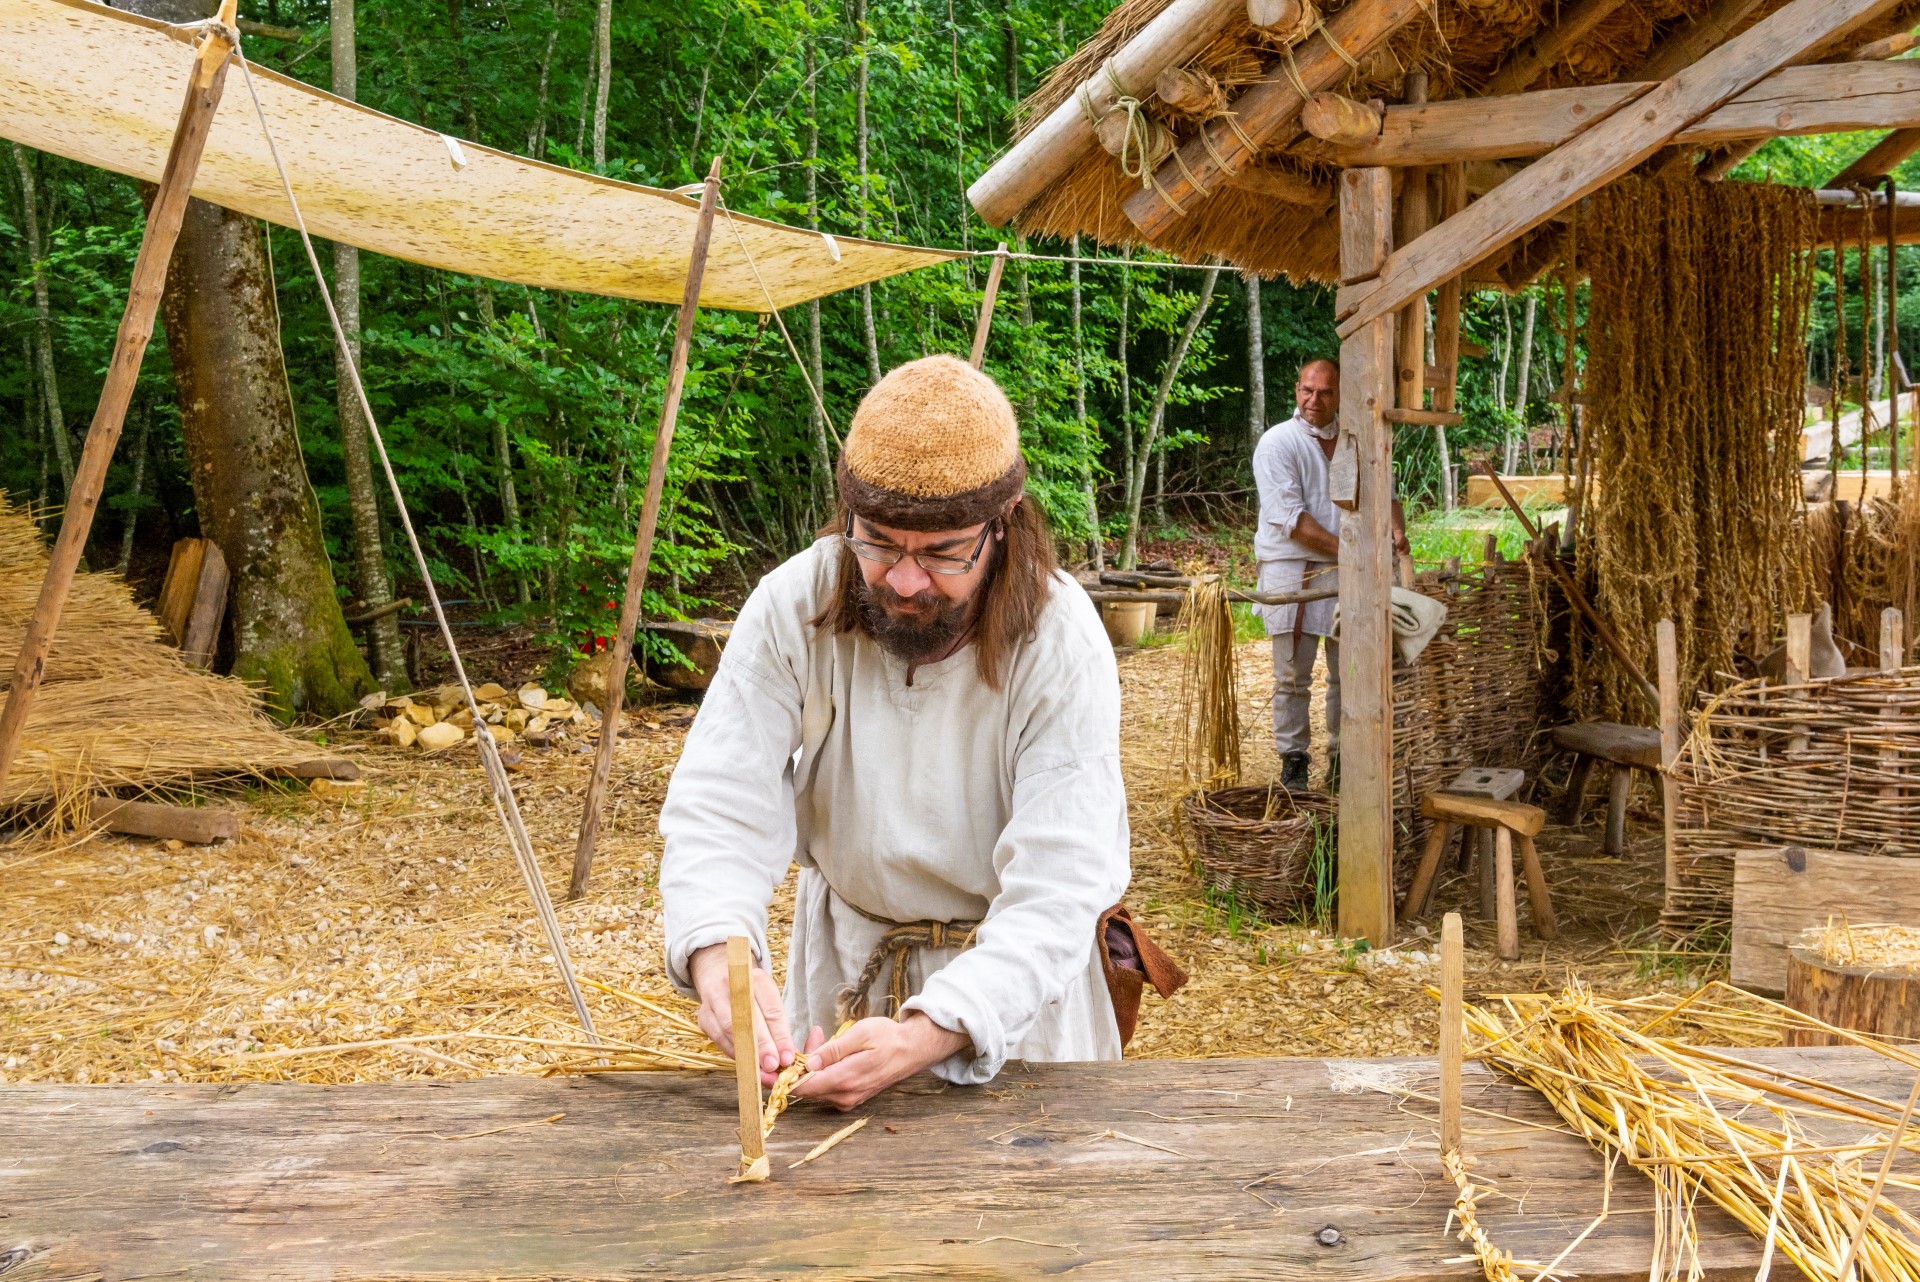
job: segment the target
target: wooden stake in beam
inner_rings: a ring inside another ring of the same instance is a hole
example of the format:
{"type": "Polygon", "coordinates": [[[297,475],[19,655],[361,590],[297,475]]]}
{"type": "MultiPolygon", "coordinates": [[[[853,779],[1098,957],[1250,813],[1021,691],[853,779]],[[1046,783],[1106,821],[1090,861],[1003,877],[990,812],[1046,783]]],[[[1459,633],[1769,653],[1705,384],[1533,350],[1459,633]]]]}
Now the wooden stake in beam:
{"type": "Polygon", "coordinates": [[[980,307],[969,363],[976,369],[981,369],[989,337],[998,292],[1007,260],[1008,246],[1006,242],[1000,242],[995,252],[980,307]]]}
{"type": "Polygon", "coordinates": [[[1682,742],[1682,720],[1678,670],[1677,637],[1674,621],[1669,617],[1658,621],[1656,632],[1660,745],[1662,772],[1660,782],[1663,805],[1663,856],[1666,889],[1670,892],[1676,887],[1678,781],[1672,772],[1677,762],[1682,742]]]}
{"type": "Polygon", "coordinates": [[[1786,616],[1786,667],[1785,684],[1799,684],[1811,680],[1811,642],[1812,614],[1796,613],[1786,616]]]}
{"type": "Polygon", "coordinates": [[[1905,648],[1902,610],[1895,607],[1888,607],[1882,610],[1880,622],[1879,659],[1881,672],[1889,673],[1897,671],[1904,665],[1905,648]]]}
{"type": "Polygon", "coordinates": [[[1440,1084],[1440,1148],[1443,1153],[1460,1149],[1462,1140],[1463,1010],[1463,932],[1461,916],[1456,912],[1448,912],[1443,919],[1441,937],[1441,990],[1439,1036],[1440,1084]]]}
{"type": "Polygon", "coordinates": [[[100,396],[74,477],[35,608],[22,638],[4,710],[0,712],[0,787],[10,774],[70,589],[84,550],[160,304],[169,264],[233,52],[236,0],[223,0],[218,19],[201,34],[169,154],[146,223],[121,321],[100,396]]]}
{"type": "MultiPolygon", "coordinates": [[[[1387,316],[1347,337],[1341,348],[1340,452],[1351,459],[1353,510],[1342,519],[1339,532],[1340,660],[1342,684],[1338,928],[1342,936],[1364,938],[1376,946],[1387,943],[1393,932],[1393,858],[1390,598],[1393,573],[1391,430],[1382,415],[1392,398],[1393,317],[1387,316]]],[[[1379,269],[1390,249],[1391,174],[1383,168],[1344,171],[1341,177],[1342,277],[1357,280],[1379,269]]]]}
{"type": "Polygon", "coordinates": [[[761,1182],[767,1178],[769,1163],[765,1150],[762,1128],[761,1086],[751,987],[752,947],[747,937],[733,936],[727,940],[731,1029],[737,1085],[742,1168],[736,1179],[742,1182],[761,1182]]]}
{"type": "Polygon", "coordinates": [[[585,892],[593,861],[604,796],[618,734],[626,677],[663,497],[664,482],[684,384],[719,190],[720,159],[716,156],[706,178],[695,229],[682,304],[679,311],[666,388],[650,463],[642,510],[612,645],[606,707],[602,709],[601,736],[587,792],[567,898],[576,900],[585,892]]]}

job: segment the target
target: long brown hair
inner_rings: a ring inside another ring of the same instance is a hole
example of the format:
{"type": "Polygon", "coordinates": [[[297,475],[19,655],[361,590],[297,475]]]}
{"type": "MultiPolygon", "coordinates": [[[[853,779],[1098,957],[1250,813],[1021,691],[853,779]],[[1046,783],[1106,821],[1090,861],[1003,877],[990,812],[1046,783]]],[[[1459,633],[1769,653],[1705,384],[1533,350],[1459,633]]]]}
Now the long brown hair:
{"type": "MultiPolygon", "coordinates": [[[[996,691],[1000,689],[1003,670],[1015,648],[1035,635],[1040,616],[1049,600],[1056,563],[1049,527],[1036,501],[1023,493],[1004,518],[1005,538],[988,541],[992,554],[970,640],[980,680],[996,691]]],[[[842,544],[839,548],[835,588],[829,601],[809,623],[835,634],[868,634],[862,607],[863,578],[855,555],[842,544]]],[[[848,510],[843,503],[820,535],[838,537],[847,529],[848,510]]]]}

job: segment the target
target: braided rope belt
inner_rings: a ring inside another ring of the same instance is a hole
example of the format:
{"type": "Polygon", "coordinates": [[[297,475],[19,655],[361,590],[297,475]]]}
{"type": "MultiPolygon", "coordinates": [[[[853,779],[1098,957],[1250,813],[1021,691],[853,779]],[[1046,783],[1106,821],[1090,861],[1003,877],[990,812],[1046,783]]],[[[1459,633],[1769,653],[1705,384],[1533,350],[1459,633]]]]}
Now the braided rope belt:
{"type": "Polygon", "coordinates": [[[890,926],[875,945],[859,977],[836,997],[836,1014],[840,1024],[869,1017],[870,995],[882,968],[892,963],[888,981],[886,1014],[894,1019],[912,994],[906,965],[916,949],[964,949],[972,945],[980,923],[975,921],[891,923],[848,904],[861,916],[890,926]]]}

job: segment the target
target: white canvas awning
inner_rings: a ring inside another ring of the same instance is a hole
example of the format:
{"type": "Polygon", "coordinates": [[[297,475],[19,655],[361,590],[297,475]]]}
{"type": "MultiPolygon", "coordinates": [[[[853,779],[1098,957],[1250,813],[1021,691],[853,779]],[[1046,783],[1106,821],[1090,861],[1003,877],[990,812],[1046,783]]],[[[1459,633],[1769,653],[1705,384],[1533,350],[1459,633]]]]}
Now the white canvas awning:
{"type": "MultiPolygon", "coordinates": [[[[532,286],[670,303],[681,301],[699,202],[679,195],[571,171],[448,137],[255,67],[254,80],[309,228],[316,235],[447,270],[532,286]]],[[[81,0],[0,0],[0,136],[87,164],[153,182],[159,178],[183,98],[194,49],[165,24],[81,0]]],[[[700,301],[703,306],[765,312],[769,298],[781,308],[953,258],[947,251],[837,238],[744,216],[723,214],[716,223],[700,301]]],[[[195,197],[290,227],[293,219],[239,68],[232,68],[194,186],[195,197]]]]}

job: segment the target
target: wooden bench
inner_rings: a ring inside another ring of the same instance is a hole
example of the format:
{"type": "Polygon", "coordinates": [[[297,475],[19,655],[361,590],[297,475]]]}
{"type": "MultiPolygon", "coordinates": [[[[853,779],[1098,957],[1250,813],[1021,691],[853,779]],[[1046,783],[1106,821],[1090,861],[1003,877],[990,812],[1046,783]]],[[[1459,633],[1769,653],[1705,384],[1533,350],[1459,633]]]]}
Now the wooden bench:
{"type": "Polygon", "coordinates": [[[1419,915],[1426,908],[1442,854],[1452,828],[1491,829],[1494,837],[1493,867],[1498,951],[1502,959],[1515,960],[1519,955],[1516,887],[1513,868],[1514,845],[1519,845],[1536,936],[1547,941],[1557,936],[1554,914],[1533,838],[1543,828],[1547,814],[1539,807],[1514,801],[1434,791],[1421,798],[1421,814],[1433,821],[1420,862],[1400,914],[1407,919],[1419,915]]]}
{"type": "Polygon", "coordinates": [[[1597,762],[1604,761],[1610,764],[1609,801],[1603,848],[1608,855],[1619,856],[1625,852],[1625,817],[1633,770],[1638,769],[1658,776],[1662,767],[1659,730],[1608,722],[1584,722],[1553,729],[1551,737],[1556,747],[1576,754],[1572,775],[1563,802],[1559,821],[1571,825],[1579,823],[1592,770],[1597,762]]]}

